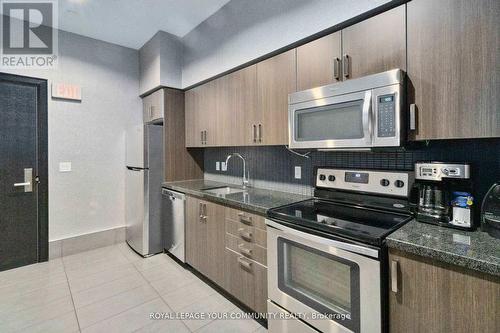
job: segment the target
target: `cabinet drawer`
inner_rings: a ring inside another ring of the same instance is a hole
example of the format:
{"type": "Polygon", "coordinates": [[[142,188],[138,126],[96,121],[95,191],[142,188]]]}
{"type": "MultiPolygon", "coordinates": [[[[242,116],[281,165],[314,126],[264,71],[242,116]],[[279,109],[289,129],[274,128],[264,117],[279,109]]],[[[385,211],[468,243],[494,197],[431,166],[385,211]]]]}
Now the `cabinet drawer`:
{"type": "Polygon", "coordinates": [[[241,302],[253,309],[254,307],[254,283],[255,279],[254,277],[255,263],[248,259],[226,248],[225,255],[225,268],[226,286],[228,291],[241,302]]]}
{"type": "Polygon", "coordinates": [[[226,232],[237,237],[238,238],[246,241],[251,243],[255,243],[265,248],[267,247],[267,238],[266,231],[256,228],[249,226],[243,224],[226,218],[225,224],[226,226],[226,232]]]}
{"type": "Polygon", "coordinates": [[[266,249],[254,243],[248,242],[242,239],[230,234],[226,233],[225,238],[226,242],[225,243],[226,247],[248,258],[256,261],[263,265],[267,265],[267,253],[266,249]]]}
{"type": "Polygon", "coordinates": [[[267,268],[231,250],[226,248],[225,257],[225,268],[226,288],[232,295],[255,311],[263,313],[267,311],[266,300],[267,302],[267,268]]]}
{"type": "Polygon", "coordinates": [[[251,226],[258,228],[262,230],[266,230],[265,223],[265,218],[259,215],[254,214],[234,209],[230,208],[227,208],[226,213],[226,217],[234,221],[242,223],[246,225],[251,226]]]}

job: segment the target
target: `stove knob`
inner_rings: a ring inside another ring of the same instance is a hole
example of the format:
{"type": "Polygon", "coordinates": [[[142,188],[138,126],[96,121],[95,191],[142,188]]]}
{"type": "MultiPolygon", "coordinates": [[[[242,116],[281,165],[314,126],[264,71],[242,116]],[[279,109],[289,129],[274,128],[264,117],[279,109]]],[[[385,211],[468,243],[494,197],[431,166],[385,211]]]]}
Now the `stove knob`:
{"type": "Polygon", "coordinates": [[[385,187],[389,186],[390,185],[390,181],[387,179],[382,179],[380,182],[381,185],[385,187]]]}
{"type": "Polygon", "coordinates": [[[328,178],[329,181],[332,182],[336,180],[334,179],[336,179],[334,175],[329,175],[328,178]]]}
{"type": "Polygon", "coordinates": [[[323,174],[320,174],[319,178],[322,182],[323,181],[326,179],[326,176],[323,174]]]}
{"type": "Polygon", "coordinates": [[[396,180],[395,182],[395,186],[398,188],[400,188],[404,187],[405,183],[404,182],[400,180],[396,180]]]}

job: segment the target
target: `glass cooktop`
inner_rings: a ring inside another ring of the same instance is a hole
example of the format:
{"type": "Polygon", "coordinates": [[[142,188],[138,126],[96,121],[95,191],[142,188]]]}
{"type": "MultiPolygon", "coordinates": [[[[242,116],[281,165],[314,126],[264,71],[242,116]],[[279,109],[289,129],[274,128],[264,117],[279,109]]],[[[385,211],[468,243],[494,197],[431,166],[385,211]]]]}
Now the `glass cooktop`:
{"type": "Polygon", "coordinates": [[[409,215],[383,211],[352,205],[337,203],[329,200],[313,199],[308,200],[272,209],[268,211],[269,217],[316,230],[330,234],[339,236],[343,236],[351,239],[376,245],[381,245],[386,236],[413,218],[409,215]]]}

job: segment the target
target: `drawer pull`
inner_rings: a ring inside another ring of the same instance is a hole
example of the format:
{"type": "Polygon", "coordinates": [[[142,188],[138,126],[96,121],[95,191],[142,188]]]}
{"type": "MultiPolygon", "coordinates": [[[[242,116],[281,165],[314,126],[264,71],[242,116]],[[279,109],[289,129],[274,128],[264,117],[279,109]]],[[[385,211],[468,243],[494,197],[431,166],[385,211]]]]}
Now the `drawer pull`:
{"type": "Polygon", "coordinates": [[[244,259],[243,257],[239,257],[238,260],[239,264],[245,269],[249,271],[253,270],[252,269],[252,263],[245,260],[244,259]]]}
{"type": "Polygon", "coordinates": [[[391,265],[391,291],[394,293],[398,293],[398,261],[394,260],[392,260],[391,265]]]}
{"type": "Polygon", "coordinates": [[[252,225],[252,217],[247,217],[243,215],[241,215],[239,221],[247,225],[252,225]]]}
{"type": "Polygon", "coordinates": [[[244,247],[244,244],[239,244],[238,246],[240,253],[247,256],[251,256],[252,254],[252,250],[244,247]]]}
{"type": "Polygon", "coordinates": [[[244,239],[244,240],[251,241],[252,241],[252,233],[250,232],[245,232],[243,228],[238,229],[240,237],[244,239]]]}

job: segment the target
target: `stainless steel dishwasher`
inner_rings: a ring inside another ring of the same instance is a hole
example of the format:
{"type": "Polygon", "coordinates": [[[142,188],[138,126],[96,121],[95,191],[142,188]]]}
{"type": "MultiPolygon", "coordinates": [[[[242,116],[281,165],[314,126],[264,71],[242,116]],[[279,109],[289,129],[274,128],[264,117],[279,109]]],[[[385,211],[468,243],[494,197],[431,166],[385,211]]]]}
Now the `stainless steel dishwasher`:
{"type": "Polygon", "coordinates": [[[186,199],[184,194],[163,188],[162,189],[163,204],[162,206],[164,241],[164,248],[173,255],[183,262],[185,262],[185,205],[186,199]]]}

